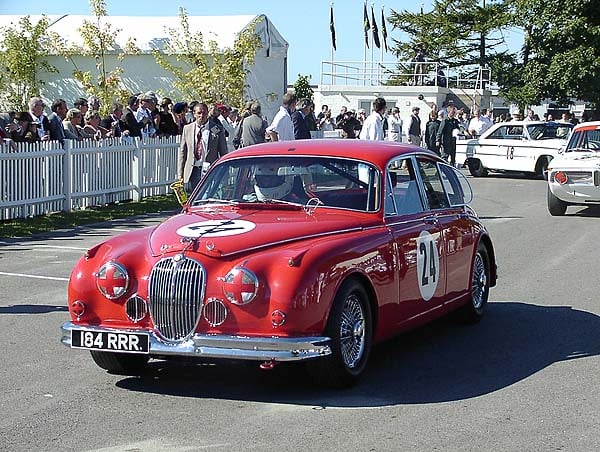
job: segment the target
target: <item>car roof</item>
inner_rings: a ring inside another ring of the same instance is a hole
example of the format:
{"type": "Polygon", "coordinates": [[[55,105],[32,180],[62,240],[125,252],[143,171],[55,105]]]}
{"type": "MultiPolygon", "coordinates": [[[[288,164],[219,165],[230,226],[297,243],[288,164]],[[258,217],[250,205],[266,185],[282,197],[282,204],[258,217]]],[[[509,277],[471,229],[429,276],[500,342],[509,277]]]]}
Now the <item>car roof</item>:
{"type": "Polygon", "coordinates": [[[381,168],[385,167],[391,159],[395,157],[416,152],[429,155],[437,159],[436,154],[426,149],[412,145],[385,141],[379,141],[344,139],[306,139],[308,140],[285,141],[255,145],[238,149],[227,154],[221,160],[237,158],[265,156],[289,156],[293,154],[305,156],[311,156],[341,158],[347,158],[357,160],[368,161],[381,168]]]}
{"type": "Polygon", "coordinates": [[[589,122],[586,122],[577,124],[574,128],[574,132],[576,130],[595,130],[599,128],[600,128],[600,121],[593,121],[589,122]]]}

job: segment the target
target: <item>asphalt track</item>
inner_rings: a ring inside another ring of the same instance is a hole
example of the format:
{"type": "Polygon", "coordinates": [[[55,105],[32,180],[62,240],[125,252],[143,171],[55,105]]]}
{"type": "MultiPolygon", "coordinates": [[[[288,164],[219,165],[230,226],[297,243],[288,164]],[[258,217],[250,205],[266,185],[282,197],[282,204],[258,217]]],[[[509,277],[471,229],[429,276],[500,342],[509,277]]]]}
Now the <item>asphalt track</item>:
{"type": "Polygon", "coordinates": [[[56,232],[24,240],[0,240],[0,379],[3,389],[0,395],[0,451],[9,451],[333,451],[600,451],[600,392],[597,385],[600,374],[600,263],[599,254],[600,211],[588,208],[570,208],[566,217],[550,217],[545,208],[545,182],[518,176],[498,175],[479,179],[469,178],[475,192],[474,206],[492,234],[498,256],[499,276],[485,319],[476,326],[463,326],[444,320],[392,340],[375,350],[366,375],[357,386],[340,392],[316,388],[294,366],[280,366],[271,371],[262,371],[252,364],[153,365],[149,374],[141,378],[111,375],[96,367],[86,352],[70,350],[59,343],[59,326],[66,319],[66,285],[73,264],[89,246],[123,231],[154,224],[164,217],[157,215],[56,232]]]}

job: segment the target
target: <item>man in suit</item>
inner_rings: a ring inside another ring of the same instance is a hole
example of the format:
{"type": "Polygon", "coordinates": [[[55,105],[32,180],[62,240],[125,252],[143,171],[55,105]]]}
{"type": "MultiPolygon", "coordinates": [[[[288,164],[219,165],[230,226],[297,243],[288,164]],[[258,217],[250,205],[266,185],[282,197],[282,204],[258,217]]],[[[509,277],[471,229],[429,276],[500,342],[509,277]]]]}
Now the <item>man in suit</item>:
{"type": "Polygon", "coordinates": [[[253,102],[250,106],[250,115],[244,118],[241,125],[242,132],[241,133],[241,143],[244,147],[265,142],[266,124],[261,115],[261,105],[257,102],[253,102]]]}
{"type": "Polygon", "coordinates": [[[447,110],[447,116],[441,122],[436,137],[436,146],[442,150],[442,156],[445,160],[449,160],[451,165],[455,167],[456,151],[456,137],[459,131],[459,123],[455,116],[456,114],[456,108],[450,105],[447,110]]]}
{"type": "Polygon", "coordinates": [[[194,106],[193,114],[196,121],[184,126],[178,154],[178,177],[186,183],[189,191],[193,191],[200,181],[203,175],[216,160],[227,153],[227,147],[224,128],[218,118],[220,113],[217,107],[213,106],[210,113],[206,104],[201,102],[194,106]]]}
{"type": "Polygon", "coordinates": [[[291,115],[291,118],[293,123],[294,129],[294,136],[296,140],[303,139],[310,139],[311,137],[310,131],[306,119],[307,115],[310,113],[312,102],[308,99],[302,99],[297,102],[296,109],[291,115]]]}
{"type": "Polygon", "coordinates": [[[138,98],[137,94],[129,97],[124,117],[124,122],[126,126],[126,130],[128,130],[131,137],[140,137],[142,136],[141,132],[142,126],[136,119],[136,112],[138,108],[139,104],[138,98]]]}
{"type": "Polygon", "coordinates": [[[52,113],[48,116],[50,140],[57,140],[63,145],[65,139],[79,139],[69,131],[64,128],[63,123],[67,113],[67,106],[65,100],[60,98],[54,100],[51,106],[52,113]]]}
{"type": "Polygon", "coordinates": [[[100,126],[108,130],[112,131],[112,137],[119,137],[123,135],[128,135],[127,126],[121,119],[123,114],[123,105],[117,102],[111,103],[111,108],[109,116],[101,120],[100,126]]]}

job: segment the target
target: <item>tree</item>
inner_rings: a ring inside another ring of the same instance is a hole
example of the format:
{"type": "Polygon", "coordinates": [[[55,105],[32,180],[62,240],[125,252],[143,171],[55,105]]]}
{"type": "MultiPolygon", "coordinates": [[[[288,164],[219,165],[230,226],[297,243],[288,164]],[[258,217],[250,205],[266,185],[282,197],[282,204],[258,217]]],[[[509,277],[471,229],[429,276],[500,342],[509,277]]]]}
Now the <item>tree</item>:
{"type": "Polygon", "coordinates": [[[482,66],[488,65],[492,54],[497,52],[498,45],[504,42],[500,32],[510,24],[509,6],[504,0],[484,0],[481,6],[478,0],[433,0],[432,11],[415,13],[404,10],[400,12],[392,10],[388,21],[396,28],[408,35],[408,41],[394,40],[393,52],[402,60],[411,60],[414,56],[416,47],[421,46],[430,60],[458,67],[476,64],[482,66]]]}
{"type": "Polygon", "coordinates": [[[500,93],[509,100],[522,106],[539,104],[542,99],[549,98],[565,104],[571,103],[573,99],[583,100],[594,104],[597,109],[600,105],[600,31],[599,0],[512,0],[511,5],[513,9],[514,25],[522,28],[525,32],[524,45],[521,54],[497,63],[497,72],[502,75],[499,81],[500,93]]]}
{"type": "Polygon", "coordinates": [[[255,23],[251,24],[239,33],[232,48],[220,49],[217,42],[211,40],[205,43],[202,32],[191,33],[188,17],[184,8],[180,8],[179,12],[180,22],[180,27],[167,29],[170,36],[163,49],[154,49],[153,54],[158,65],[175,77],[173,85],[187,99],[200,99],[207,103],[221,102],[231,105],[243,105],[245,100],[244,96],[246,77],[249,71],[248,67],[254,63],[256,51],[261,47],[261,41],[255,30],[255,23]]]}
{"type": "MultiPolygon", "coordinates": [[[[123,86],[121,76],[123,70],[120,66],[109,67],[109,55],[117,53],[116,38],[121,30],[115,29],[103,20],[107,15],[105,0],[89,0],[90,7],[95,18],[95,22],[85,20],[78,30],[82,36],[83,42],[83,47],[72,47],[63,49],[63,54],[74,64],[73,77],[82,84],[87,94],[99,97],[101,114],[105,115],[109,113],[111,102],[127,100],[129,93],[123,86]],[[74,58],[77,54],[93,58],[95,62],[95,73],[79,69],[74,58]]],[[[137,50],[132,42],[128,42],[124,49],[129,53],[135,53],[137,50]]],[[[125,55],[123,51],[116,54],[117,61],[122,61],[125,55]]]]}
{"type": "Polygon", "coordinates": [[[294,91],[298,99],[306,98],[312,100],[313,100],[314,91],[310,85],[310,81],[311,77],[310,75],[304,75],[298,74],[298,78],[294,84],[294,91]]]}
{"type": "Polygon", "coordinates": [[[48,63],[44,57],[48,54],[49,44],[53,39],[48,32],[49,21],[45,16],[35,24],[31,24],[30,15],[19,19],[18,26],[10,27],[3,27],[0,31],[2,37],[0,55],[0,104],[3,110],[27,111],[28,107],[28,101],[33,96],[39,96],[40,90],[44,83],[39,77],[40,71],[51,72],[57,72],[56,68],[48,63]]]}

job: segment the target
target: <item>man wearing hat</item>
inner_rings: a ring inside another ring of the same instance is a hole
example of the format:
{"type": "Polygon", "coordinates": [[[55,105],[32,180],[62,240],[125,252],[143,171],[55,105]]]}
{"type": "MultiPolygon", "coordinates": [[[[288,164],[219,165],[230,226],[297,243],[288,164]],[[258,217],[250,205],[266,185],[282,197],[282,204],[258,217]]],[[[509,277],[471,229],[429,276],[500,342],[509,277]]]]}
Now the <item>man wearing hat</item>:
{"type": "Polygon", "coordinates": [[[155,98],[147,93],[140,95],[138,108],[135,114],[135,118],[142,128],[142,136],[147,136],[152,137],[156,136],[157,129],[153,119],[153,112],[156,106],[155,98]]]}
{"type": "Polygon", "coordinates": [[[310,139],[311,137],[310,131],[306,119],[307,116],[310,112],[312,102],[308,99],[304,98],[298,101],[296,106],[296,110],[291,115],[292,122],[294,127],[294,136],[296,140],[303,139],[310,139]]]}
{"type": "Polygon", "coordinates": [[[408,140],[410,144],[417,146],[421,146],[421,134],[422,136],[421,121],[419,115],[420,108],[416,106],[412,108],[412,112],[408,122],[408,140]]]}

